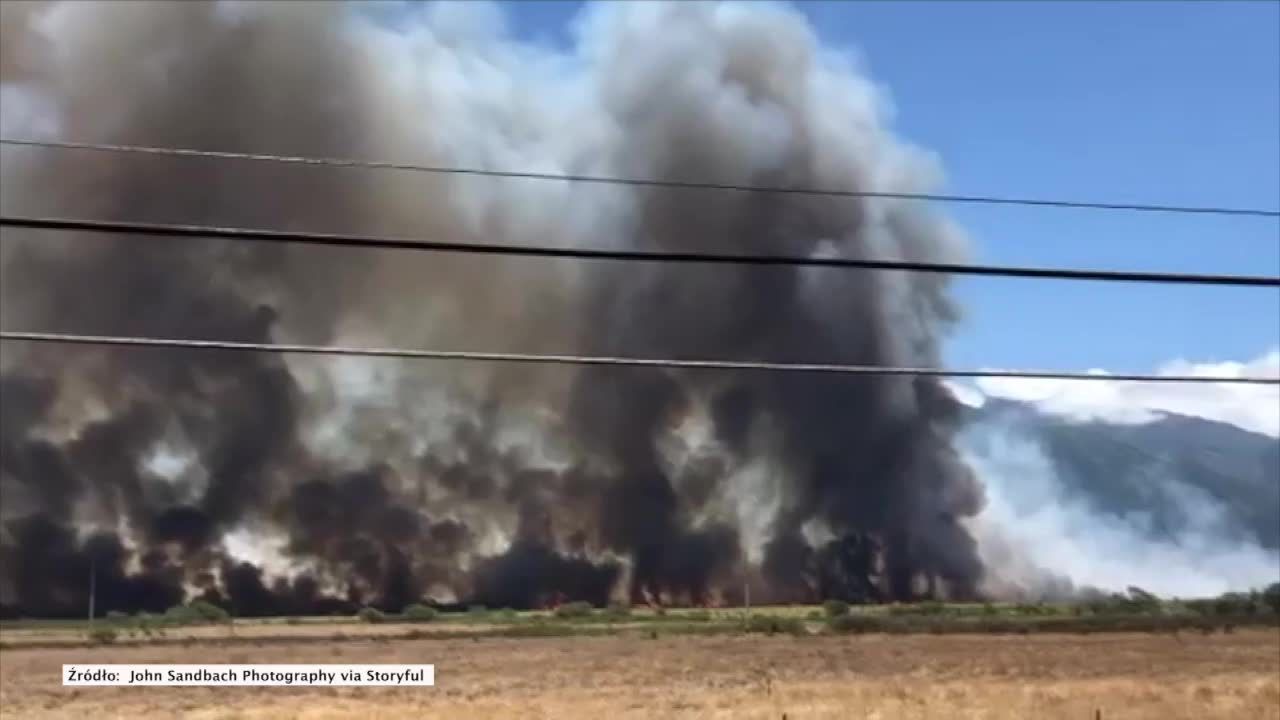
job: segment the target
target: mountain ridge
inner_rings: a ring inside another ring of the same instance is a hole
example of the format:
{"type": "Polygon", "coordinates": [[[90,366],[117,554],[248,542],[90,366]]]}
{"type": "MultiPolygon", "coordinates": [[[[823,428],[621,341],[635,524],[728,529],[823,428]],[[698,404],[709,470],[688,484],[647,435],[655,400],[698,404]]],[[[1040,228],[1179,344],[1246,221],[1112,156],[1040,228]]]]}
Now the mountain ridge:
{"type": "Polygon", "coordinates": [[[1141,423],[1120,423],[1098,419],[1080,420],[1042,410],[1030,402],[991,397],[979,406],[966,405],[964,416],[967,427],[998,427],[1015,430],[1040,445],[1067,495],[1084,500],[1095,512],[1133,520],[1155,539],[1177,539],[1189,530],[1212,524],[1218,532],[1241,542],[1255,542],[1269,549],[1280,549],[1280,440],[1221,421],[1165,411],[1153,411],[1156,419],[1141,423]]]}

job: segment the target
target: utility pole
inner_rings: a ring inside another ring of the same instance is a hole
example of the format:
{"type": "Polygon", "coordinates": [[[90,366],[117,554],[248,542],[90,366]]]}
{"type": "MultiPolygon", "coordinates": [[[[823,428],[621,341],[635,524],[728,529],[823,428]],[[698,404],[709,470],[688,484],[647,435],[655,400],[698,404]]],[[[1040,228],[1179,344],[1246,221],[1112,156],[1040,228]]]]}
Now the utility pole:
{"type": "Polygon", "coordinates": [[[92,631],[93,627],[95,612],[96,578],[96,557],[91,556],[88,616],[89,630],[92,631]]]}

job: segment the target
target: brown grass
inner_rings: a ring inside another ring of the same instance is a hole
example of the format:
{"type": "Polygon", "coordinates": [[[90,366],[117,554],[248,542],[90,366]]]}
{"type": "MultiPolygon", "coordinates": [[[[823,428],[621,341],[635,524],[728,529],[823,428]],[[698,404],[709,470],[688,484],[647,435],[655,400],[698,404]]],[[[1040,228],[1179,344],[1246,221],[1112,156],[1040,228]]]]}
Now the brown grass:
{"type": "Polygon", "coordinates": [[[660,717],[777,719],[848,718],[911,720],[918,718],[1075,718],[1091,720],[1100,708],[1103,718],[1150,719],[1230,718],[1280,720],[1280,632],[1269,629],[1211,635],[1113,635],[776,637],[629,637],[380,641],[372,638],[329,644],[275,644],[223,646],[18,649],[0,650],[0,715],[6,718],[194,718],[207,720],[445,718],[647,719],[660,717]],[[61,663],[160,663],[199,661],[214,663],[340,662],[345,663],[436,663],[436,688],[62,688],[59,673],[61,663]]]}

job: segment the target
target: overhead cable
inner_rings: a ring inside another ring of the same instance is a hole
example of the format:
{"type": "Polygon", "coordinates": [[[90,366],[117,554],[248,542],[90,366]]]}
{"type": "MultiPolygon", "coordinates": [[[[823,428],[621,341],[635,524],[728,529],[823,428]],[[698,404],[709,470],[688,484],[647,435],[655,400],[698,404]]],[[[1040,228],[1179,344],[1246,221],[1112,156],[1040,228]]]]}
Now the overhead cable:
{"type": "Polygon", "coordinates": [[[878,198],[976,204],[1063,208],[1095,210],[1266,217],[1280,217],[1280,210],[1249,208],[1026,198],[1000,196],[902,192],[801,187],[759,186],[728,183],[601,176],[580,174],[501,170],[329,157],[296,156],[134,145],[7,138],[0,138],[0,145],[91,151],[187,157],[364,169],[377,169],[447,175],[453,175],[699,190],[857,198],[878,198]]]}
{"type": "Polygon", "coordinates": [[[41,230],[205,239],[216,238],[238,241],[284,243],[378,249],[641,262],[823,267],[938,273],[942,274],[1098,281],[1266,287],[1280,287],[1280,276],[1266,276],[1108,270],[862,259],[854,258],[625,250],[591,248],[512,245],[387,237],[374,235],[304,232],[201,225],[161,224],[45,217],[0,216],[0,226],[41,230]]]}
{"type": "Polygon", "coordinates": [[[854,375],[1048,379],[1091,381],[1122,381],[1176,383],[1216,383],[1280,385],[1280,378],[1187,375],[1086,373],[1037,370],[973,370],[920,367],[875,366],[822,363],[783,363],[752,361],[657,358],[409,349],[389,347],[356,347],[325,345],[238,342],[230,341],[38,332],[0,331],[0,340],[87,345],[127,346],[153,348],[216,350],[436,360],[447,360],[639,367],[821,373],[854,375]]]}

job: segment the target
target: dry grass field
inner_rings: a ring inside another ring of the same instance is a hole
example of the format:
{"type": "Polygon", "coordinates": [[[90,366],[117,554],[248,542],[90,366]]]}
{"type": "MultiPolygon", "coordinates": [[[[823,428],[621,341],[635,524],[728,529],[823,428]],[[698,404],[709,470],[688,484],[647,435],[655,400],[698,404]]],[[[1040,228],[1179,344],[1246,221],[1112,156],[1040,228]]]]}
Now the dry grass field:
{"type": "Polygon", "coordinates": [[[1140,719],[1215,718],[1280,720],[1280,630],[1262,629],[1210,635],[1129,634],[996,636],[973,635],[766,636],[631,636],[503,639],[495,638],[392,640],[368,637],[333,643],[245,642],[221,645],[66,648],[17,648],[0,649],[0,714],[5,718],[196,718],[208,720],[260,719],[543,718],[559,720],[644,718],[875,718],[893,720],[933,718],[1073,718],[1140,719]],[[64,688],[59,684],[61,663],[304,663],[436,663],[436,688],[64,688]]]}

